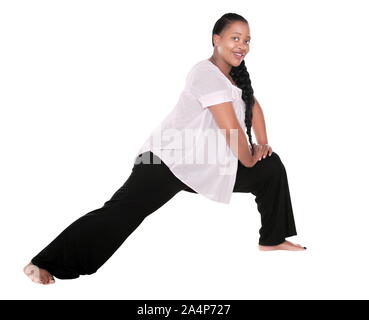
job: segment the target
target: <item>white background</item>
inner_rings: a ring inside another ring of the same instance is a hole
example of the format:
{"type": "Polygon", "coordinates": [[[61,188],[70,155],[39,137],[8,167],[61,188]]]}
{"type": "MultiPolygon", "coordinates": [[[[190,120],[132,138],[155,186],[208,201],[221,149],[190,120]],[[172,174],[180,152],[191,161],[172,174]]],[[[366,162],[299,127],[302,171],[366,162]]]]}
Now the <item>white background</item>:
{"type": "Polygon", "coordinates": [[[366,1],[134,1],[65,1],[2,1],[0,5],[0,51],[1,209],[1,298],[7,299],[369,299],[368,256],[367,156],[368,58],[366,1]],[[119,249],[95,274],[72,280],[59,280],[48,286],[33,283],[22,272],[23,267],[68,225],[81,216],[103,205],[129,176],[136,152],[151,132],[173,108],[184,85],[187,72],[195,63],[212,55],[211,34],[215,21],[227,12],[239,13],[249,21],[252,40],[245,60],[256,96],[264,111],[270,145],[280,156],[287,170],[298,235],[287,239],[307,246],[307,252],[260,252],[257,247],[260,218],[252,194],[234,193],[230,205],[218,203],[196,194],[181,192],[144,220],[119,249]]]}

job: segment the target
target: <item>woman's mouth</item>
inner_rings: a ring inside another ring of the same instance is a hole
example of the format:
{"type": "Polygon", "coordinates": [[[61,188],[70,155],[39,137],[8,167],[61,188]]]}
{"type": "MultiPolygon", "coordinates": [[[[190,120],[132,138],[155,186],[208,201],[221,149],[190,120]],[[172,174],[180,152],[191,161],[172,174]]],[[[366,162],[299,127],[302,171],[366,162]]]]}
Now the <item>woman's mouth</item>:
{"type": "Polygon", "coordinates": [[[238,53],[233,52],[233,54],[237,59],[242,60],[242,59],[244,56],[244,54],[238,53]]]}

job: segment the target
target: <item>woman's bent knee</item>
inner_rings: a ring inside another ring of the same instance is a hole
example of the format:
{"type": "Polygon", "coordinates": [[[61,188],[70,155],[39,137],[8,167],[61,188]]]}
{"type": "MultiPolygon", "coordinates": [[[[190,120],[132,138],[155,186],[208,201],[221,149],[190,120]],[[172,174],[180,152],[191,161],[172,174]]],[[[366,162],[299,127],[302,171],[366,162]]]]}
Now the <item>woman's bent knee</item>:
{"type": "Polygon", "coordinates": [[[279,174],[282,169],[283,165],[283,164],[278,154],[274,152],[271,155],[261,161],[266,160],[268,160],[267,161],[266,165],[269,171],[273,174],[279,174]]]}

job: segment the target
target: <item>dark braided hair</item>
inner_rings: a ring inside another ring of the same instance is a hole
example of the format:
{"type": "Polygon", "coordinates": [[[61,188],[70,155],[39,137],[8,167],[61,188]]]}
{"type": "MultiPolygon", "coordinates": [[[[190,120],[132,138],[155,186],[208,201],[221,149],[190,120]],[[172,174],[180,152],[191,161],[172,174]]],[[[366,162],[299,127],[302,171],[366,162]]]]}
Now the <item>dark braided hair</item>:
{"type": "MultiPolygon", "coordinates": [[[[242,91],[242,99],[244,100],[246,108],[245,113],[245,123],[250,144],[251,144],[252,155],[254,155],[254,146],[252,140],[251,128],[252,126],[252,109],[255,103],[254,92],[251,83],[250,77],[243,59],[241,63],[238,67],[231,67],[230,75],[236,84],[242,91]]],[[[233,13],[227,13],[217,20],[214,26],[212,33],[212,44],[214,48],[213,34],[219,35],[228,25],[235,21],[240,21],[244,22],[248,24],[248,21],[240,15],[233,13]]]]}

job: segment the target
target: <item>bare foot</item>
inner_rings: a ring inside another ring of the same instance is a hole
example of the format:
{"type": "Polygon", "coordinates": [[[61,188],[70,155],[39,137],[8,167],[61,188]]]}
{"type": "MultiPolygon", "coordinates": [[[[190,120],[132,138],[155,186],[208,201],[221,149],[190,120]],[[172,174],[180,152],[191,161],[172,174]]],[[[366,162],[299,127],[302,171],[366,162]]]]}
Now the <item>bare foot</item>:
{"type": "Polygon", "coordinates": [[[300,251],[305,251],[306,249],[306,247],[304,247],[299,244],[295,244],[289,241],[286,240],[282,243],[277,245],[269,246],[260,245],[258,246],[259,250],[264,251],[281,250],[300,251]]]}
{"type": "Polygon", "coordinates": [[[30,263],[23,268],[24,273],[34,282],[42,284],[50,284],[55,283],[55,280],[53,276],[45,269],[40,268],[30,262],[30,263]]]}

